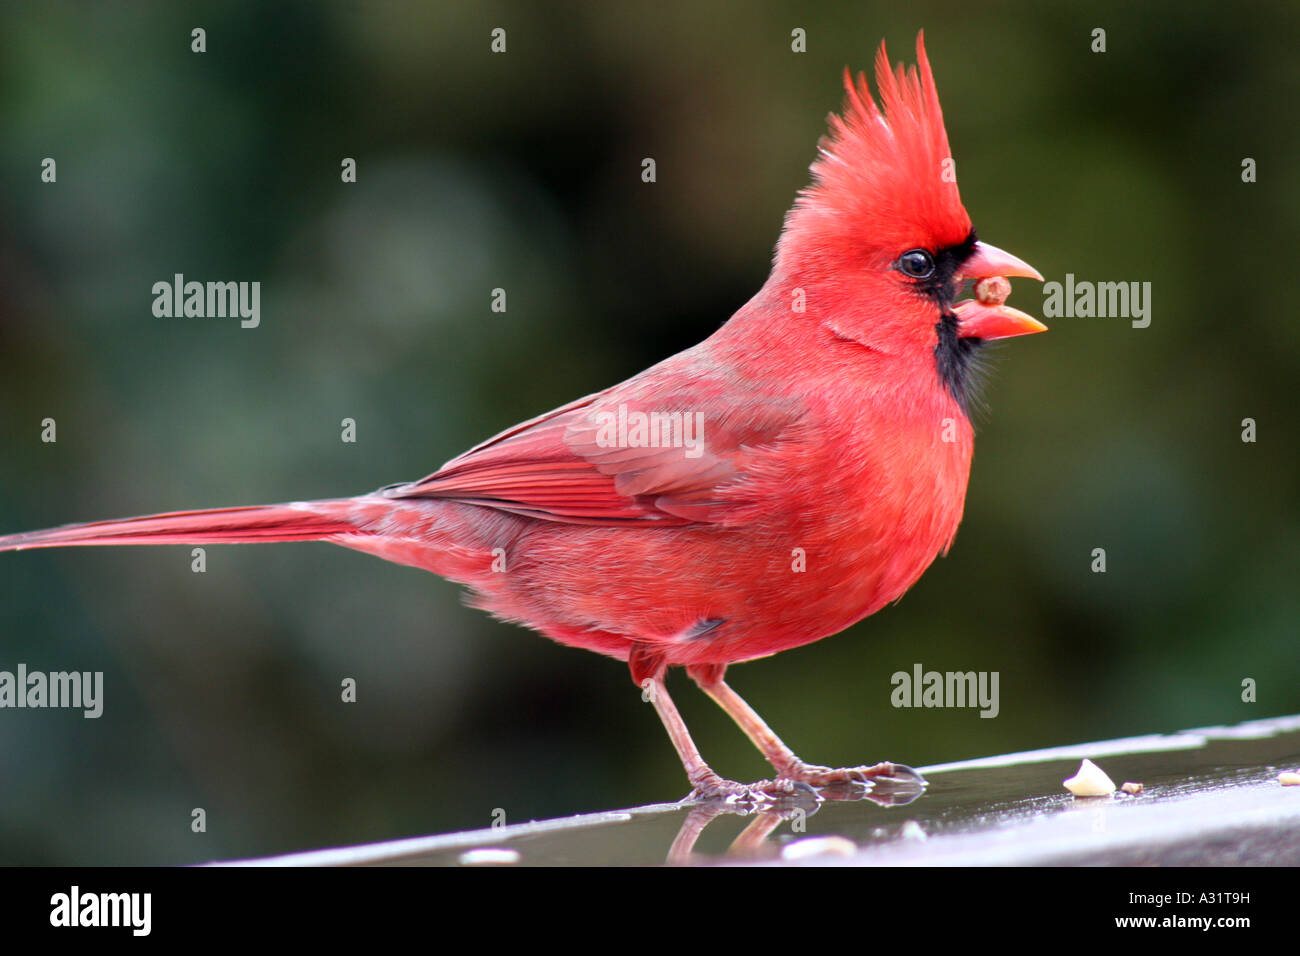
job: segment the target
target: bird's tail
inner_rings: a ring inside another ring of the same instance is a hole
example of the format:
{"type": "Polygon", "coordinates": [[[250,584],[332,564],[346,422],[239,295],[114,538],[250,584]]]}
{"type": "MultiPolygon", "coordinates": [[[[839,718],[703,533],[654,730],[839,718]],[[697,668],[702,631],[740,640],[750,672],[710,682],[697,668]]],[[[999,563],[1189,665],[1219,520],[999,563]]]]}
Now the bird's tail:
{"type": "Polygon", "coordinates": [[[65,525],[43,530],[0,536],[0,552],[49,547],[107,545],[191,545],[318,540],[358,530],[349,521],[345,501],[317,501],[304,503],[238,507],[174,512],[125,519],[65,525]]]}

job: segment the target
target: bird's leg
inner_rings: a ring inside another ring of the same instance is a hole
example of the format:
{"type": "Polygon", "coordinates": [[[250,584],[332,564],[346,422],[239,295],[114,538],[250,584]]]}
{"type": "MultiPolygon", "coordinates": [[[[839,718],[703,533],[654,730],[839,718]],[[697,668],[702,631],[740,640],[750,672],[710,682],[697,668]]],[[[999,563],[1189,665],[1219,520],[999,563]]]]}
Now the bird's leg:
{"type": "Polygon", "coordinates": [[[924,786],[924,780],[914,769],[901,764],[884,762],[869,766],[832,768],[804,763],[776,734],[749,704],[722,680],[726,666],[718,665],[687,667],[688,673],[701,689],[731,717],[775,769],[779,780],[799,782],[818,787],[852,784],[870,787],[878,780],[924,786]]]}
{"type": "Polygon", "coordinates": [[[719,801],[732,805],[756,809],[769,804],[785,791],[794,791],[791,783],[766,781],[751,785],[745,785],[723,778],[704,761],[667,689],[664,677],[666,666],[643,645],[635,645],[629,663],[633,679],[642,689],[643,698],[654,706],[686,771],[692,790],[687,799],[698,801],[719,801]]]}
{"type": "Polygon", "coordinates": [[[702,757],[667,690],[666,685],[661,677],[652,680],[643,691],[656,710],[685,769],[691,785],[697,790],[710,790],[726,782],[709,767],[702,757]]]}
{"type": "Polygon", "coordinates": [[[687,800],[706,801],[721,801],[728,804],[748,806],[756,809],[768,805],[778,796],[775,785],[770,781],[747,785],[725,779],[710,768],[700,754],[677,708],[669,695],[662,677],[650,678],[643,686],[643,694],[654,706],[686,771],[692,790],[687,800]]]}

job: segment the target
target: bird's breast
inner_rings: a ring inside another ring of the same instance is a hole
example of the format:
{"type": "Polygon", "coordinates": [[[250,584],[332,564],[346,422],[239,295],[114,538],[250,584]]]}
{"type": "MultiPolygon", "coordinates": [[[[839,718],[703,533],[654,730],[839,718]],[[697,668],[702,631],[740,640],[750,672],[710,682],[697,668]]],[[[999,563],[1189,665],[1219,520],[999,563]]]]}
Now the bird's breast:
{"type": "Polygon", "coordinates": [[[705,618],[727,620],[673,653],[684,663],[722,662],[757,658],[818,640],[840,631],[901,597],[952,541],[961,518],[971,462],[972,436],[969,420],[945,394],[930,403],[918,399],[889,410],[878,402],[851,419],[852,427],[824,429],[824,438],[791,473],[800,478],[782,491],[784,505],[754,527],[737,530],[735,541],[744,554],[724,557],[720,550],[706,580],[720,586],[718,601],[699,613],[705,618]]]}

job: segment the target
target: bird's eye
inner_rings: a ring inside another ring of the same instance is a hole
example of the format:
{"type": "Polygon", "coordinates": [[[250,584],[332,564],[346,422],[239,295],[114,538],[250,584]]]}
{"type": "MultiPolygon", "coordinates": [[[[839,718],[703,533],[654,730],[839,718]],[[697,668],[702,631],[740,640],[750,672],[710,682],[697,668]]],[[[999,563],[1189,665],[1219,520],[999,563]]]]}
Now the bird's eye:
{"type": "Polygon", "coordinates": [[[902,254],[897,261],[896,266],[904,275],[917,279],[927,279],[935,273],[935,263],[931,254],[923,249],[913,249],[902,254]]]}

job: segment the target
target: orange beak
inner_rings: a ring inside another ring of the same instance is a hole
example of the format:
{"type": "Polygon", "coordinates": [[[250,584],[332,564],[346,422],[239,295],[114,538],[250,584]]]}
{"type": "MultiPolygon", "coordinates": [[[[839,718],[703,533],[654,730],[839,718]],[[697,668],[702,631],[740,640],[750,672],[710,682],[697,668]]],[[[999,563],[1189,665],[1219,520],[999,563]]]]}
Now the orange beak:
{"type": "MultiPolygon", "coordinates": [[[[975,300],[965,300],[954,306],[954,312],[959,320],[959,336],[964,338],[997,339],[1046,331],[1047,327],[1032,316],[1003,304],[985,304],[975,300]]],[[[974,254],[963,264],[960,275],[978,280],[998,276],[1012,276],[1033,278],[1043,282],[1043,276],[1026,262],[998,248],[982,242],[976,242],[974,254]]]]}

